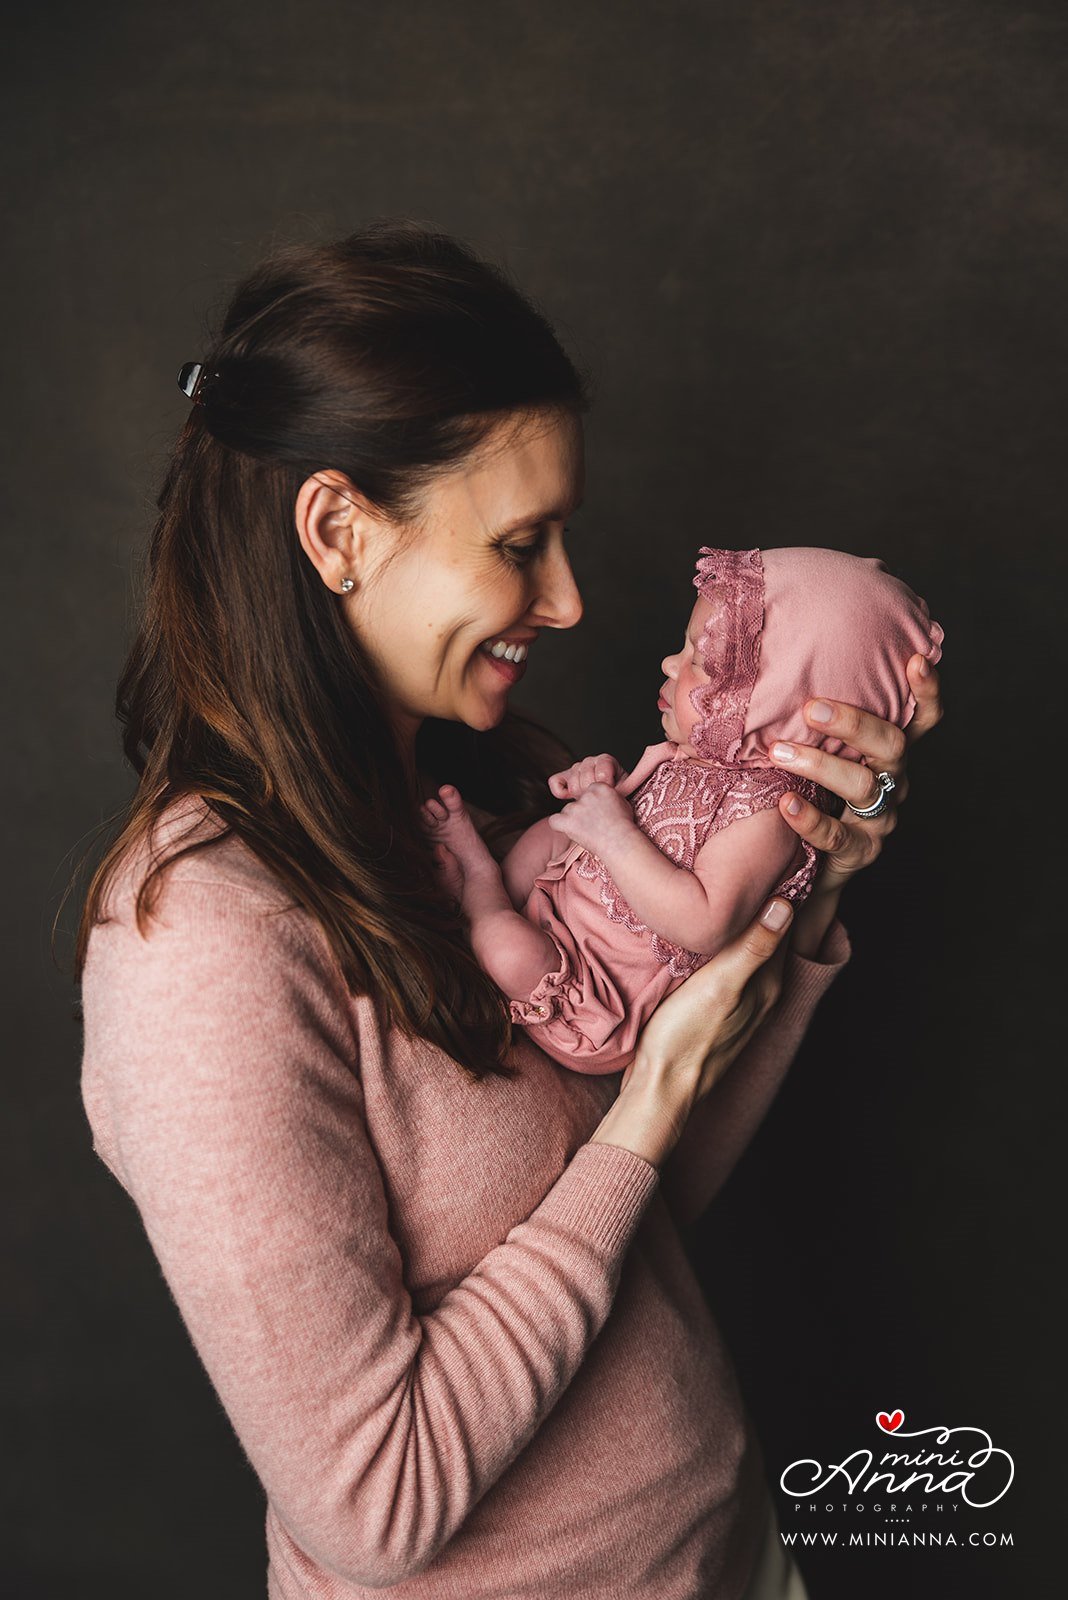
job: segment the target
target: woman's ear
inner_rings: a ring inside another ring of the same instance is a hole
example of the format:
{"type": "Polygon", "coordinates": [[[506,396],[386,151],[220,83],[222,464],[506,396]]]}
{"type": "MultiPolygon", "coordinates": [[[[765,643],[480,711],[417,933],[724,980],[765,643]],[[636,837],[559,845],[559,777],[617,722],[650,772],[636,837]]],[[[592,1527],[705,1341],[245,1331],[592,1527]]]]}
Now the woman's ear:
{"type": "Polygon", "coordinates": [[[342,594],[354,591],[366,575],[370,532],[374,520],[366,501],[346,475],[331,468],[308,477],[298,491],[295,506],[295,525],[302,548],[328,588],[342,594]]]}

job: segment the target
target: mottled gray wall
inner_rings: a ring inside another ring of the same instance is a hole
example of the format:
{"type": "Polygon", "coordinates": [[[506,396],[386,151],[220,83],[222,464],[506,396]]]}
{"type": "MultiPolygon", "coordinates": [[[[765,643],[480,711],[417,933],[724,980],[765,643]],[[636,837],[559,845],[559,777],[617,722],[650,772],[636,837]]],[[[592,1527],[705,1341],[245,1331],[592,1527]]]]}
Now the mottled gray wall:
{"type": "Polygon", "coordinates": [[[1037,1521],[1057,1371],[1047,1279],[1060,1279],[1047,1174],[1062,1169],[1060,997],[1044,970],[1063,915],[1046,843],[1061,831],[1050,642],[1063,623],[1066,14],[1063,5],[898,3],[434,3],[72,4],[67,0],[5,24],[5,545],[10,556],[8,904],[9,1274],[7,1570],[18,1596],[241,1600],[264,1592],[261,1495],[197,1363],[129,1202],[93,1155],[78,1095],[79,1038],[69,981],[49,964],[48,933],[76,847],[129,792],[110,706],[160,470],[186,405],[174,382],[227,283],[277,240],[344,231],[381,212],[429,218],[506,261],[595,371],[600,397],[589,427],[588,496],[571,541],[588,612],[580,629],[547,641],[515,700],[555,723],[580,752],[611,748],[626,762],[658,734],[659,657],[675,639],[697,544],[825,544],[882,557],[922,592],[946,628],[946,723],[916,752],[905,819],[880,865],[850,890],[845,913],[857,947],[754,1147],[693,1243],[707,1290],[727,1333],[774,1477],[794,1456],[829,1452],[877,1408],[900,1405],[916,1419],[981,1425],[1017,1457],[1018,1483],[988,1520],[1017,1536],[1012,1552],[808,1552],[800,1558],[814,1597],[944,1596],[951,1571],[972,1596],[1046,1591],[1057,1567],[1037,1521]]]}

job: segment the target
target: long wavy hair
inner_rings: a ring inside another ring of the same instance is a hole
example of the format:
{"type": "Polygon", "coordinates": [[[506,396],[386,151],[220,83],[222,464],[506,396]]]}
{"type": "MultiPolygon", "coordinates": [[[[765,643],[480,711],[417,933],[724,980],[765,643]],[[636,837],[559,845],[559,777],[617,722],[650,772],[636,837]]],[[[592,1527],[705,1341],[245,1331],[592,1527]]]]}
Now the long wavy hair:
{"type": "MultiPolygon", "coordinates": [[[[381,218],[342,239],[280,249],[238,283],[207,351],[202,402],[191,406],[158,495],[141,619],[116,690],[125,754],[140,780],[87,890],[74,952],[77,978],[116,869],[174,802],[198,795],[223,826],[216,836],[152,858],[135,903],[143,933],[169,862],[236,834],[321,926],[352,992],[375,995],[383,1022],[438,1046],[472,1077],[511,1074],[508,1002],[475,961],[459,906],[439,885],[410,773],[406,770],[371,662],[298,543],[293,508],[302,481],[320,469],[339,468],[391,522],[414,527],[427,485],[470,455],[509,415],[590,409],[592,381],[564,352],[547,318],[496,265],[480,259],[465,242],[409,219],[381,218]]],[[[533,720],[513,711],[490,731],[428,718],[417,735],[416,764],[437,781],[450,781],[497,819],[488,842],[524,827],[553,809],[544,779],[573,758],[571,750],[533,720]]]]}

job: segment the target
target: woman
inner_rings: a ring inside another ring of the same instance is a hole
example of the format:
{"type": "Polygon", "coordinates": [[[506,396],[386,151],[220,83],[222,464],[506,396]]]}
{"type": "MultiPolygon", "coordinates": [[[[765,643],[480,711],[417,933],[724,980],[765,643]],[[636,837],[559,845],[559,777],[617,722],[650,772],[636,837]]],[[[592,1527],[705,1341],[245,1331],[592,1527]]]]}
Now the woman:
{"type": "MultiPolygon", "coordinates": [[[[623,1080],[568,1073],[509,1027],[507,1005],[474,961],[457,906],[441,887],[417,808],[445,780],[458,784],[496,853],[551,805],[545,780],[571,753],[506,705],[518,668],[488,653],[501,638],[537,649],[542,629],[573,627],[583,610],[564,547],[565,520],[582,496],[582,416],[589,392],[542,317],[502,275],[454,240],[410,224],[377,223],[338,243],[288,250],[239,286],[202,373],[188,375],[193,404],[160,496],[144,617],[118,690],[127,753],[141,778],[123,829],[90,886],[79,943],[85,1025],[83,1096],[97,1151],[133,1198],[187,1329],[267,1496],[268,1592],[276,1600],[353,1597],[390,1585],[399,1596],[739,1597],[752,1582],[785,1581],[760,1454],[725,1351],[677,1234],[717,1192],[771,1101],[818,1000],[849,955],[836,904],[848,876],[876,855],[894,818],[834,820],[803,804],[787,820],[828,855],[816,891],[797,917],[787,955],[784,901],[661,1004],[623,1080]]],[[[905,737],[887,724],[838,704],[822,724],[867,756],[865,767],[805,748],[794,766],[861,809],[888,770],[903,795],[905,737]]],[[[939,718],[937,678],[913,660],[917,734],[939,718]]]]}

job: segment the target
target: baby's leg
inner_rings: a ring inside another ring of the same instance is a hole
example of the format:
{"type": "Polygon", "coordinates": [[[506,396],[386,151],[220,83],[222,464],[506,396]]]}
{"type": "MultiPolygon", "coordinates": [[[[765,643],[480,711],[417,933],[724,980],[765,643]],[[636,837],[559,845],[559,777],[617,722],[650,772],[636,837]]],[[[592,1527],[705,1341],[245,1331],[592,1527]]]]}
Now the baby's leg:
{"type": "Polygon", "coordinates": [[[439,848],[435,852],[446,888],[459,899],[470,926],[471,947],[480,965],[509,998],[525,999],[541,978],[557,966],[559,955],[549,935],[526,920],[510,902],[499,867],[475,827],[456,788],[446,784],[421,808],[424,827],[439,848]]]}

